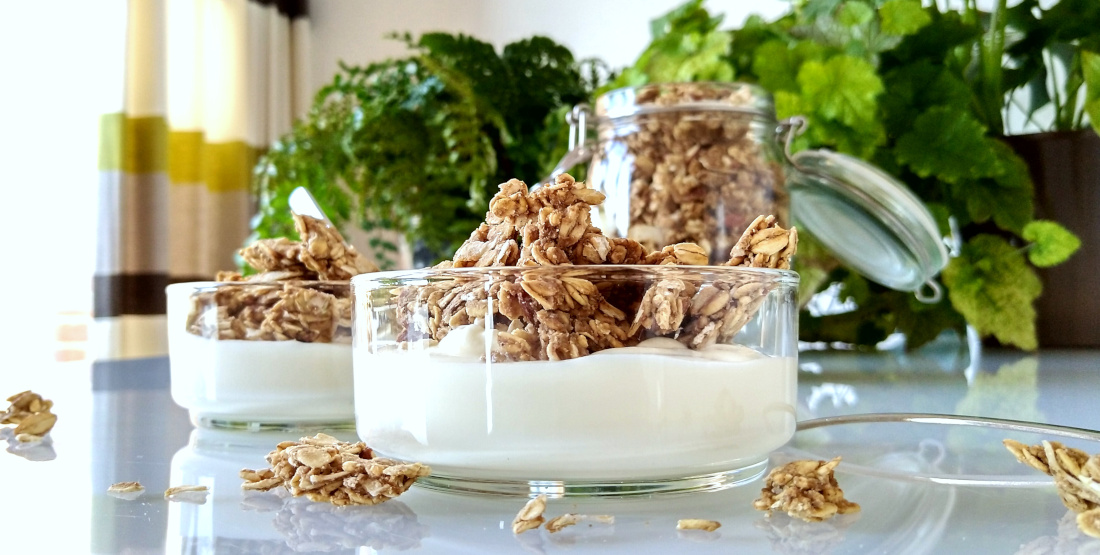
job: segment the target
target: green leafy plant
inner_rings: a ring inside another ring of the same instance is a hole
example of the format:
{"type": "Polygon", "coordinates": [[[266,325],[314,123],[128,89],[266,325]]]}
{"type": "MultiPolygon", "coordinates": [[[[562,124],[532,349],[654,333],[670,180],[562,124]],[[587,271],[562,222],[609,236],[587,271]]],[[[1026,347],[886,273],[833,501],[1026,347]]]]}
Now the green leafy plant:
{"type": "MultiPolygon", "coordinates": [[[[1001,0],[991,14],[978,11],[971,0],[960,10],[947,10],[915,0],[799,0],[788,14],[773,22],[751,16],[739,30],[723,31],[698,0],[692,0],[656,22],[653,42],[634,66],[623,72],[616,84],[635,84],[668,79],[667,65],[689,59],[701,72],[670,74],[677,78],[726,78],[757,83],[773,92],[778,118],[802,115],[809,121],[808,132],[795,141],[795,149],[826,147],[868,160],[905,182],[926,204],[946,236],[953,218],[966,241],[942,274],[948,293],[938,304],[921,304],[911,294],[893,291],[850,272],[810,240],[798,259],[805,289],[802,299],[830,284],[840,283],[840,296],[854,300],[855,310],[839,314],[802,316],[802,335],[807,339],[873,345],[897,330],[906,333],[909,348],[917,347],[950,328],[962,332],[968,322],[982,334],[1028,350],[1037,347],[1033,302],[1042,288],[1033,266],[1050,266],[1067,259],[1080,243],[1058,223],[1034,220],[1033,191],[1026,164],[1000,139],[1010,92],[1046,78],[1034,62],[1059,41],[1084,42],[1080,32],[1069,32],[1046,16],[1063,14],[1058,5],[1044,12],[1033,5],[1006,10],[1001,0]],[[729,36],[727,51],[702,46],[724,44],[729,36]],[[1046,38],[1031,38],[1041,29],[1046,38]]],[[[1065,84],[1065,99],[1083,93],[1084,103],[1063,105],[1080,124],[1080,111],[1098,107],[1097,91],[1087,83],[1100,72],[1095,55],[1080,49],[1068,67],[1079,61],[1081,78],[1065,84]]],[[[1066,5],[1091,4],[1090,12],[1100,10],[1100,4],[1086,0],[1062,0],[1066,5]]]]}
{"type": "MultiPolygon", "coordinates": [[[[296,186],[307,186],[338,227],[357,226],[369,231],[381,228],[395,230],[436,258],[449,253],[476,227],[497,184],[515,176],[533,182],[544,176],[565,149],[564,110],[585,99],[606,78],[606,71],[597,61],[577,62],[567,48],[541,36],[507,44],[499,54],[491,45],[469,36],[431,33],[414,40],[409,36],[394,37],[407,42],[411,56],[363,66],[342,65],[339,73],[317,93],[308,116],[272,146],[256,166],[254,187],[260,208],[252,223],[253,238],[294,236],[286,200],[296,186]]],[[[370,245],[384,266],[393,266],[396,245],[376,238],[370,245]]]]}

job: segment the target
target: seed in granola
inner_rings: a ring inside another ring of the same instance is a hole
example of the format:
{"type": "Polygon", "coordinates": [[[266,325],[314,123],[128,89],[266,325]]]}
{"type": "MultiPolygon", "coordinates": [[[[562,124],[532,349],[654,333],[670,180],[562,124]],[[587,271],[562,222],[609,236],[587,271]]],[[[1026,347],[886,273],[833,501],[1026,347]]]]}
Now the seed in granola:
{"type": "Polygon", "coordinates": [[[828,519],[837,514],[845,514],[857,512],[861,509],[858,504],[846,500],[834,476],[834,470],[840,461],[840,456],[829,461],[801,460],[792,462],[772,470],[767,477],[759,499],[752,505],[758,510],[765,511],[769,517],[774,510],[786,512],[789,516],[807,521],[820,521],[828,519]]]}
{"type": "Polygon", "coordinates": [[[713,532],[718,529],[721,525],[718,521],[701,519],[680,519],[677,523],[677,530],[702,530],[708,532],[713,532]]]}
{"type": "Polygon", "coordinates": [[[532,529],[538,528],[544,521],[543,514],[546,508],[547,498],[545,494],[530,499],[517,514],[512,524],[512,530],[514,534],[519,534],[532,529]]]}
{"type": "Polygon", "coordinates": [[[49,432],[54,426],[58,417],[48,411],[32,413],[22,419],[12,432],[16,435],[25,434],[38,436],[42,436],[49,432]]]}
{"type": "Polygon", "coordinates": [[[43,436],[26,433],[23,433],[15,435],[15,439],[21,443],[39,443],[43,441],[43,436]]]}

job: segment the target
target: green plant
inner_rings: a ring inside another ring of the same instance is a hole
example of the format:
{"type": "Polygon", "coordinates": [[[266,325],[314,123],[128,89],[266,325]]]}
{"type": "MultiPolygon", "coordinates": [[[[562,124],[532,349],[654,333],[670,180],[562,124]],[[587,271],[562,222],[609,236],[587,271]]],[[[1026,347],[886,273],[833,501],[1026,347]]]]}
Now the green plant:
{"type": "MultiPolygon", "coordinates": [[[[567,131],[563,111],[587,98],[604,76],[599,62],[576,62],[569,50],[547,38],[538,36],[506,45],[500,54],[489,44],[468,36],[431,32],[414,41],[409,35],[402,36],[412,51],[409,57],[384,61],[362,67],[343,65],[331,83],[318,91],[308,116],[296,124],[291,132],[273,144],[256,167],[254,185],[260,208],[252,224],[254,238],[294,235],[286,201],[291,190],[300,185],[308,187],[337,226],[357,225],[368,231],[382,228],[396,230],[437,257],[451,252],[481,220],[497,184],[515,176],[534,182],[545,175],[565,149],[562,138],[567,131]]],[[[384,266],[392,266],[395,245],[376,239],[370,245],[384,266]]]]}
{"type": "MultiPolygon", "coordinates": [[[[809,293],[840,282],[840,296],[854,300],[857,309],[841,314],[802,317],[804,338],[872,345],[896,331],[905,332],[910,349],[933,339],[948,328],[962,332],[967,323],[1004,343],[1027,349],[1036,348],[1034,301],[1042,289],[1034,267],[1061,263],[1077,248],[1077,238],[1056,223],[1034,220],[1033,192],[1026,164],[1000,139],[1008,92],[1038,78],[1021,67],[1003,67],[1024,35],[1007,21],[1023,18],[1003,10],[1003,0],[992,14],[980,13],[969,0],[959,12],[921,4],[920,0],[802,0],[794,3],[790,14],[772,22],[751,16],[739,30],[723,31],[697,0],[690,1],[658,21],[653,42],[634,67],[621,73],[617,86],[663,80],[668,73],[654,71],[676,60],[691,59],[697,77],[720,76],[757,83],[773,92],[778,117],[806,116],[810,130],[795,142],[795,148],[827,147],[868,160],[905,182],[926,204],[947,236],[951,217],[959,224],[966,242],[942,274],[948,293],[938,304],[921,304],[910,294],[889,290],[846,269],[810,240],[800,254],[798,268],[809,293]],[[728,43],[727,51],[705,46],[728,43]]],[[[1082,69],[1091,68],[1095,58],[1082,54],[1082,69]]]]}

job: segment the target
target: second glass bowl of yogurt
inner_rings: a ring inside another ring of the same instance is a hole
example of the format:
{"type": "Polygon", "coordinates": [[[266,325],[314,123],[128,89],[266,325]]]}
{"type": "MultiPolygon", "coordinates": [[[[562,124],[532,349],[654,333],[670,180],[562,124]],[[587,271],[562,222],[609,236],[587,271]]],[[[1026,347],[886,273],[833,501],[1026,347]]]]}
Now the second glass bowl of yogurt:
{"type": "Polygon", "coordinates": [[[172,398],[189,411],[193,425],[205,427],[250,430],[290,430],[351,429],[354,425],[352,393],[351,306],[350,284],[346,281],[299,281],[190,282],[170,285],[167,289],[167,315],[172,398]]]}
{"type": "Polygon", "coordinates": [[[764,471],[769,453],[789,441],[795,430],[797,355],[797,274],[791,271],[740,267],[595,265],[437,269],[369,274],[352,278],[354,300],[353,353],[356,425],[360,438],[384,456],[427,463],[434,470],[424,486],[457,491],[510,494],[626,495],[722,489],[754,478],[764,471]]]}

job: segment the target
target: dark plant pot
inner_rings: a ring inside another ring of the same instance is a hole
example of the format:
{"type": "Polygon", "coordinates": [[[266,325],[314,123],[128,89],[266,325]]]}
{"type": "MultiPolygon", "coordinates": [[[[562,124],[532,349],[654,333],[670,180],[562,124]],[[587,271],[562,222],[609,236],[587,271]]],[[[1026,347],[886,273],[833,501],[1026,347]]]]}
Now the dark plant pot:
{"type": "Polygon", "coordinates": [[[1044,289],[1036,304],[1039,343],[1041,347],[1100,347],[1100,136],[1091,130],[1069,132],[1053,132],[1006,137],[1006,142],[1028,163],[1035,186],[1038,217],[1059,222],[1078,236],[1082,242],[1080,250],[1064,264],[1040,271],[1044,289]]]}

